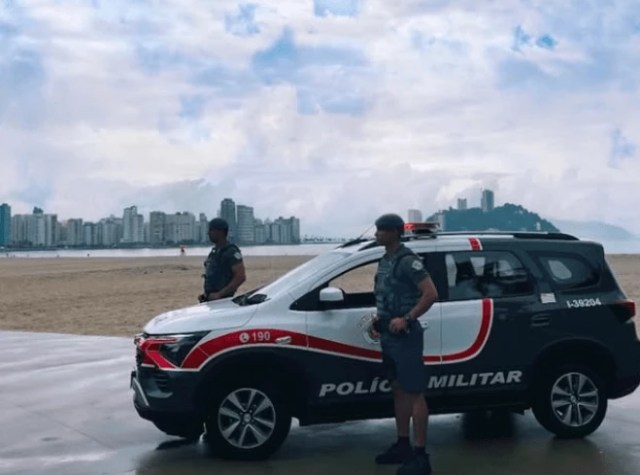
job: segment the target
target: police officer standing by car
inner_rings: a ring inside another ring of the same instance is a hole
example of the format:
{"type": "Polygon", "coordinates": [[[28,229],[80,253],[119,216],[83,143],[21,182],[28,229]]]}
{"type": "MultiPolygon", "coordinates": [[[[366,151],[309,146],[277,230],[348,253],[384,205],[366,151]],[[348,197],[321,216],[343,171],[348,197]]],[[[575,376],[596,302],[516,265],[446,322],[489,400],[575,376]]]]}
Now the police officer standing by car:
{"type": "Polygon", "coordinates": [[[373,322],[372,335],[380,338],[382,351],[382,367],[392,386],[397,435],[397,441],[375,459],[377,464],[403,464],[397,471],[397,475],[427,475],[431,473],[429,454],[425,452],[428,417],[428,408],[424,393],[426,389],[426,377],[423,359],[423,329],[418,320],[431,307],[438,297],[434,284],[420,257],[404,245],[401,240],[404,230],[404,221],[397,214],[385,214],[376,219],[376,241],[385,247],[386,252],[379,263],[375,279],[375,290],[377,315],[373,322]],[[413,419],[414,449],[409,442],[410,420],[413,419]]]}
{"type": "Polygon", "coordinates": [[[241,252],[239,247],[227,240],[229,227],[227,221],[221,218],[214,218],[209,223],[209,240],[215,244],[204,263],[205,270],[204,276],[204,293],[198,296],[199,302],[211,301],[233,296],[242,283],[246,280],[245,269],[241,252]]]}

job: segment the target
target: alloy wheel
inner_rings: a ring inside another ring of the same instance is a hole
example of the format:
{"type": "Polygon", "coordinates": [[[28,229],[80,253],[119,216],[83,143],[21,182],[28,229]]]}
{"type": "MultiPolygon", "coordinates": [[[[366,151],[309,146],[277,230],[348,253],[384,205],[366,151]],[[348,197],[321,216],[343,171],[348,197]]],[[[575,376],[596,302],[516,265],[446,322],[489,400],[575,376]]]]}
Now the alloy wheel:
{"type": "Polygon", "coordinates": [[[551,405],[553,412],[558,419],[560,421],[567,426],[574,427],[581,427],[589,424],[595,416],[599,406],[599,392],[597,387],[591,379],[582,373],[574,372],[561,375],[555,382],[552,387],[551,394],[551,405]]]}
{"type": "Polygon", "coordinates": [[[273,434],[276,424],[276,412],[274,404],[266,394],[256,388],[239,388],[227,395],[220,405],[218,412],[218,427],[223,438],[232,446],[242,449],[250,449],[258,447],[265,443],[273,434]]]}

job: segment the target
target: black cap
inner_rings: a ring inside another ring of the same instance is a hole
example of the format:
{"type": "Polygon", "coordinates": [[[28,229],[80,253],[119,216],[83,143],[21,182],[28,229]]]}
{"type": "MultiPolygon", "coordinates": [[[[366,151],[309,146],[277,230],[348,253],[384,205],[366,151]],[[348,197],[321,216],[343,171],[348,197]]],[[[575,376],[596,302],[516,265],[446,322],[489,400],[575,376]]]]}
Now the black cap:
{"type": "Polygon", "coordinates": [[[213,218],[209,223],[209,230],[219,230],[228,231],[229,227],[227,221],[222,218],[213,218]]]}
{"type": "Polygon", "coordinates": [[[404,222],[402,218],[396,214],[390,213],[380,216],[375,222],[375,226],[379,229],[397,229],[404,232],[404,222]]]}

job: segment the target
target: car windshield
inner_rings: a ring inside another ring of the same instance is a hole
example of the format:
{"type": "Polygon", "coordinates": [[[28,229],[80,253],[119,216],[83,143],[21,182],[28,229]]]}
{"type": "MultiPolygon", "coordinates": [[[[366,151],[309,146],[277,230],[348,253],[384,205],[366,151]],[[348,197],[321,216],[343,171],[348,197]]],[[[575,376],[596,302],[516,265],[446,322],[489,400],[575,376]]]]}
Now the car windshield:
{"type": "Polygon", "coordinates": [[[269,296],[289,288],[299,282],[338,262],[348,256],[349,252],[332,251],[319,255],[296,267],[269,284],[263,287],[258,288],[234,298],[234,302],[240,305],[248,305],[260,303],[269,298],[269,296]]]}

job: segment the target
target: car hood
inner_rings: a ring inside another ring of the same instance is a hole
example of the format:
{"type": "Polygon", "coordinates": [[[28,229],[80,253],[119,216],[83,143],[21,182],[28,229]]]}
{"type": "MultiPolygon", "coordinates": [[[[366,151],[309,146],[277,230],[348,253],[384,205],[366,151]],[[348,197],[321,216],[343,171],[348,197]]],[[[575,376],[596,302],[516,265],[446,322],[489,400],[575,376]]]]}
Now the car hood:
{"type": "Polygon", "coordinates": [[[240,306],[234,303],[229,298],[212,302],[208,302],[184,308],[174,310],[158,315],[148,322],[144,329],[147,334],[168,334],[230,329],[244,326],[251,318],[257,309],[255,305],[245,306],[240,306]]]}

